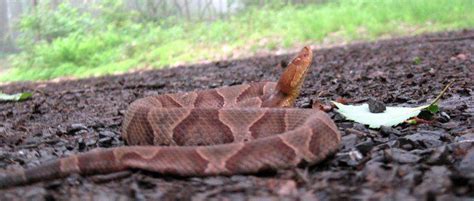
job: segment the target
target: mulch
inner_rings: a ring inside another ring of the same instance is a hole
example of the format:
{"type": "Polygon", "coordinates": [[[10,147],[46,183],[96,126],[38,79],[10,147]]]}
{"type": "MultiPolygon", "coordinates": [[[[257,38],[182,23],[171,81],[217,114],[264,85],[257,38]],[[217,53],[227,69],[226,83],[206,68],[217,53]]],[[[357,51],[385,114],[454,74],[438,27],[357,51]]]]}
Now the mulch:
{"type": "MultiPolygon", "coordinates": [[[[432,34],[315,50],[313,64],[295,107],[309,108],[316,102],[328,104],[330,100],[342,99],[355,103],[361,103],[373,98],[390,106],[417,106],[428,103],[450,82],[455,82],[441,100],[440,111],[431,122],[415,125],[402,124],[392,128],[370,129],[363,125],[345,120],[333,110],[329,112],[343,135],[340,151],[322,163],[315,166],[284,170],[268,174],[180,178],[141,171],[132,171],[115,174],[84,177],[75,175],[62,179],[37,183],[30,185],[0,190],[0,200],[272,200],[276,199],[289,200],[434,200],[473,199],[474,195],[474,91],[474,29],[432,34]]],[[[22,102],[0,102],[0,174],[22,167],[33,167],[44,161],[101,147],[123,146],[120,130],[125,110],[132,101],[142,97],[159,94],[189,91],[266,80],[276,80],[288,61],[294,55],[269,55],[269,56],[185,66],[169,69],[146,71],[120,75],[59,82],[34,82],[16,83],[0,86],[0,91],[11,93],[26,91],[34,92],[32,99],[22,102]]]]}

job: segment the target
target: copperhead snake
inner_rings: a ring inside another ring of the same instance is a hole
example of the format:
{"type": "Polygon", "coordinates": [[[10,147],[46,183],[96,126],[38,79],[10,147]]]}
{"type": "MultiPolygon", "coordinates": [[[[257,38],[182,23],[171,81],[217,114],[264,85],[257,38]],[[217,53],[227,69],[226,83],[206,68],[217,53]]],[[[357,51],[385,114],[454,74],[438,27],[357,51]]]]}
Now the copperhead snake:
{"type": "Polygon", "coordinates": [[[326,113],[318,110],[289,108],[294,104],[311,63],[312,53],[310,48],[304,47],[288,65],[278,82],[262,82],[184,93],[158,95],[139,99],[130,104],[122,124],[122,137],[129,146],[101,149],[95,149],[91,151],[51,161],[29,169],[23,169],[0,178],[0,187],[3,188],[63,177],[73,174],[89,175],[110,173],[132,169],[139,169],[164,174],[187,176],[225,175],[256,173],[260,171],[295,167],[300,164],[314,164],[324,159],[329,155],[337,151],[341,138],[336,126],[326,113]]]}

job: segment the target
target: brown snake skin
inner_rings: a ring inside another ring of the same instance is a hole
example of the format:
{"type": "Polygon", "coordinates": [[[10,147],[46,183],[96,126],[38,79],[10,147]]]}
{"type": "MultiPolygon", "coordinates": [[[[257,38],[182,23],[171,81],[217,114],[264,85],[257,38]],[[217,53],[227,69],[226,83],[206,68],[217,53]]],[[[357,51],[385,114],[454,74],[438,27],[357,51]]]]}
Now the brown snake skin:
{"type": "Polygon", "coordinates": [[[263,82],[185,93],[159,95],[136,100],[129,107],[123,123],[122,137],[129,146],[104,149],[98,149],[52,161],[30,169],[20,170],[0,178],[0,188],[8,187],[67,176],[75,173],[85,175],[111,173],[131,169],[138,169],[165,174],[189,176],[223,175],[255,173],[260,171],[294,167],[300,164],[314,164],[324,159],[338,149],[341,137],[334,123],[325,113],[318,110],[289,108],[293,105],[312,60],[312,50],[306,46],[290,63],[278,82],[263,82]]]}

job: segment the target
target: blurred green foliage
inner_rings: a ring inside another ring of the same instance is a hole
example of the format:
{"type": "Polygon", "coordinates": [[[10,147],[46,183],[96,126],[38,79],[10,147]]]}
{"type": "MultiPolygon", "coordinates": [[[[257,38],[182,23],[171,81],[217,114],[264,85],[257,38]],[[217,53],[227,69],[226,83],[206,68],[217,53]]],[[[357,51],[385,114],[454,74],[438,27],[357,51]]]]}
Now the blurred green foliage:
{"type": "Polygon", "coordinates": [[[42,2],[34,9],[32,9],[30,14],[24,14],[18,24],[18,29],[21,33],[18,42],[21,48],[27,50],[38,41],[46,41],[50,42],[57,38],[66,37],[71,33],[83,34],[87,30],[95,23],[89,13],[82,13],[76,8],[72,7],[67,4],[61,4],[56,8],[52,9],[47,0],[42,2]]]}
{"type": "Polygon", "coordinates": [[[314,43],[335,43],[356,40],[370,40],[388,36],[409,35],[426,32],[474,27],[474,3],[467,1],[435,0],[368,1],[344,0],[321,4],[297,5],[270,4],[264,7],[250,6],[243,11],[231,16],[211,21],[192,21],[175,17],[165,18],[161,20],[142,13],[127,10],[120,1],[107,0],[95,6],[93,12],[84,12],[67,4],[61,4],[55,9],[45,2],[39,5],[27,15],[23,16],[18,26],[22,34],[19,41],[23,51],[9,58],[13,67],[6,73],[0,76],[0,81],[35,80],[50,79],[63,76],[86,77],[126,71],[135,68],[159,68],[177,64],[250,55],[256,50],[265,49],[289,48],[314,43]]]}

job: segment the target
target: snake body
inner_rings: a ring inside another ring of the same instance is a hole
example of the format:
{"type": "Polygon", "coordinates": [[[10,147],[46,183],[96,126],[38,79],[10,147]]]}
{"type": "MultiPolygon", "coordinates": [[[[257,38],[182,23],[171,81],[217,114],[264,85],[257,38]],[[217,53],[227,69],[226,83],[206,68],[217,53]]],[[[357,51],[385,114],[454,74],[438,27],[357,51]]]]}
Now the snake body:
{"type": "Polygon", "coordinates": [[[300,164],[314,164],[324,159],[338,149],[341,137],[333,121],[323,112],[318,110],[290,108],[297,97],[312,60],[312,51],[306,46],[291,62],[281,76],[278,82],[261,82],[185,93],[169,94],[147,97],[134,101],[129,107],[123,122],[122,137],[129,146],[101,149],[62,158],[0,177],[0,187],[7,187],[63,177],[73,174],[89,175],[111,173],[131,169],[139,169],[164,174],[187,176],[225,175],[256,173],[261,171],[295,167],[300,164]]]}

